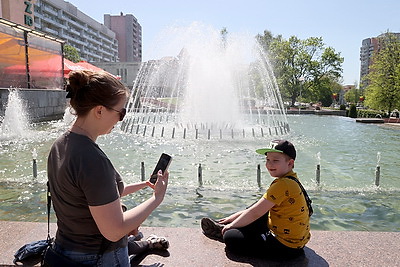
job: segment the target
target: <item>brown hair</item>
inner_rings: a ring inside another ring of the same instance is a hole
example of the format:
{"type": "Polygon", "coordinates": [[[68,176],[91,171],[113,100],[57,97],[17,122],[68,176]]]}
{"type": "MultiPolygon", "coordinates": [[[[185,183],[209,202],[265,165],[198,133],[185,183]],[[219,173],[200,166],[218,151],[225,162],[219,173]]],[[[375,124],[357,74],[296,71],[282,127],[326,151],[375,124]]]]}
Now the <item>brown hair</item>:
{"type": "Polygon", "coordinates": [[[74,71],[69,74],[69,82],[65,90],[68,92],[67,97],[71,98],[70,103],[71,107],[75,110],[75,115],[82,116],[86,115],[93,107],[100,105],[107,107],[113,107],[120,101],[122,97],[126,96],[128,92],[125,86],[113,76],[106,72],[97,72],[86,70],[79,71],[74,71]]]}

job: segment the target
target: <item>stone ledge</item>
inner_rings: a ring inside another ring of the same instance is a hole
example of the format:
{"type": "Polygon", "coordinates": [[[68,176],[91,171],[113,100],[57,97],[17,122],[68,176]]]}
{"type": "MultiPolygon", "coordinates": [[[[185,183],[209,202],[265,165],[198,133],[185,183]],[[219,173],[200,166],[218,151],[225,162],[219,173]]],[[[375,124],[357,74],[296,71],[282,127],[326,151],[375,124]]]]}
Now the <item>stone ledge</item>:
{"type": "MultiPolygon", "coordinates": [[[[340,266],[400,266],[400,241],[400,232],[363,232],[343,231],[339,232],[331,231],[312,231],[312,237],[305,250],[306,257],[292,261],[284,262],[277,262],[234,256],[226,252],[224,244],[210,239],[203,235],[199,226],[198,228],[176,228],[144,227],[140,228],[145,237],[153,233],[160,236],[165,236],[171,243],[167,255],[152,254],[145,257],[141,262],[139,266],[257,266],[307,266],[311,267],[340,266]]],[[[14,266],[12,262],[15,251],[24,244],[37,240],[45,239],[47,235],[47,223],[22,222],[0,221],[0,266],[14,266]]],[[[53,236],[57,226],[52,222],[51,231],[53,236]]]]}

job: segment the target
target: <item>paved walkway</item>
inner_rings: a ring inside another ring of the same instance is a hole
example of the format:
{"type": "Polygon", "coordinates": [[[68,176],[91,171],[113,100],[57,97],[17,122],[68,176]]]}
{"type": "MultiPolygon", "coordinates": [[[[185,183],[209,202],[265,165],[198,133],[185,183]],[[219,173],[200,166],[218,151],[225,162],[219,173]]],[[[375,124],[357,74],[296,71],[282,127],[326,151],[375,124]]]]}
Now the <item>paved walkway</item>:
{"type": "MultiPolygon", "coordinates": [[[[166,237],[170,242],[170,248],[166,254],[162,255],[151,254],[147,256],[141,261],[139,266],[163,266],[167,267],[196,266],[272,266],[310,266],[314,267],[337,266],[400,266],[400,232],[346,232],[312,231],[312,237],[305,250],[306,257],[293,261],[282,263],[234,256],[225,252],[224,244],[210,239],[203,235],[200,228],[158,228],[144,227],[140,229],[146,238],[151,233],[166,237]]],[[[47,234],[47,223],[42,223],[0,221],[0,266],[12,266],[14,252],[25,243],[46,238],[47,234]]],[[[56,225],[52,224],[51,231],[54,236],[56,225]]]]}

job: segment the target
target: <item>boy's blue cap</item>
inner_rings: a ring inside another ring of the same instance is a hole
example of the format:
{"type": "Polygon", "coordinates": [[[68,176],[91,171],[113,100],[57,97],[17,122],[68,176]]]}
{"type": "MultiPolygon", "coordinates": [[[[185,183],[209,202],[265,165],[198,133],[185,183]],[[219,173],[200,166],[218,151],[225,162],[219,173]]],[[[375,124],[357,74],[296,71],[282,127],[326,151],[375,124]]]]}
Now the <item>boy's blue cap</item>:
{"type": "Polygon", "coordinates": [[[286,140],[275,140],[270,142],[270,148],[266,148],[258,149],[256,151],[258,154],[265,155],[269,152],[276,152],[283,153],[287,155],[291,158],[295,160],[296,158],[296,151],[293,144],[290,142],[286,140]]]}

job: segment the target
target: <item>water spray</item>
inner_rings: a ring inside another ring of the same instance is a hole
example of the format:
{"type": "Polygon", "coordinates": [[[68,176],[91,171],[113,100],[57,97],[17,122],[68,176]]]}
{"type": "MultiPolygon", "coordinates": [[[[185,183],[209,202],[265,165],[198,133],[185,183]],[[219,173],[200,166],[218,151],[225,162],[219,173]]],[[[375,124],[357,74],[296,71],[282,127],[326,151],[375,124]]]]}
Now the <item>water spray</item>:
{"type": "Polygon", "coordinates": [[[377,152],[377,164],[375,172],[375,185],[378,186],[379,186],[380,180],[380,164],[381,156],[381,152],[377,152]]]}
{"type": "MultiPolygon", "coordinates": [[[[134,118],[132,124],[143,129],[144,125],[161,127],[165,125],[165,134],[160,137],[174,138],[190,138],[193,134],[189,130],[196,129],[195,139],[213,140],[215,137],[233,139],[254,137],[277,136],[287,134],[289,129],[284,106],[278,85],[268,56],[260,45],[253,37],[245,35],[232,35],[225,48],[221,50],[221,40],[217,31],[208,27],[199,26],[179,29],[173,36],[168,36],[166,42],[186,48],[176,57],[170,57],[165,60],[153,60],[142,63],[134,82],[135,91],[131,94],[127,104],[128,108],[127,118],[134,118]],[[196,126],[192,128],[183,129],[184,124],[196,126]],[[176,127],[173,137],[170,134],[172,127],[176,127]],[[259,88],[258,84],[264,85],[259,88]]],[[[126,124],[122,124],[121,129],[125,132],[129,132],[126,124]]],[[[150,134],[150,127],[144,135],[150,134]]]]}
{"type": "Polygon", "coordinates": [[[34,148],[32,152],[33,162],[33,177],[36,178],[37,178],[37,152],[35,148],[34,148]]]}
{"type": "Polygon", "coordinates": [[[320,185],[320,170],[321,158],[321,154],[319,151],[316,155],[318,163],[317,162],[316,171],[316,179],[317,185],[320,185]]]}

